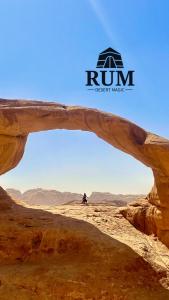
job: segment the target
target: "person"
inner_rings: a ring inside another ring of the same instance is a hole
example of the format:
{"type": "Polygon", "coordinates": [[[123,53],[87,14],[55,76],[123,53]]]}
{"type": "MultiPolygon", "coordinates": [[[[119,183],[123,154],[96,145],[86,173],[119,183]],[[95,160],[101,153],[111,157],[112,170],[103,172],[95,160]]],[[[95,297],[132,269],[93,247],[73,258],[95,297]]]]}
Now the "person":
{"type": "Polygon", "coordinates": [[[87,204],[87,196],[85,192],[82,199],[82,204],[88,205],[87,204]]]}

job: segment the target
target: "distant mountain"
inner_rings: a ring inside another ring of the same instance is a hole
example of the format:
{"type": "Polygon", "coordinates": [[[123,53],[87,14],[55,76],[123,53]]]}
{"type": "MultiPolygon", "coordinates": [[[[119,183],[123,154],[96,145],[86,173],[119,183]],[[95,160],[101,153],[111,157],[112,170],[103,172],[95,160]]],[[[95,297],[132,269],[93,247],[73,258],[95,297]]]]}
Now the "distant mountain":
{"type": "Polygon", "coordinates": [[[10,188],[6,189],[7,193],[15,200],[22,200],[22,193],[18,190],[10,188]]]}
{"type": "MultiPolygon", "coordinates": [[[[40,188],[32,189],[28,190],[23,193],[22,193],[18,190],[13,189],[9,188],[10,189],[6,189],[7,193],[15,200],[23,202],[29,205],[46,205],[50,206],[61,205],[66,204],[64,205],[71,204],[69,205],[77,204],[81,203],[83,195],[82,194],[66,192],[60,192],[56,190],[48,190],[40,188]]],[[[88,202],[93,205],[98,204],[105,204],[117,206],[124,206],[128,204],[129,202],[145,197],[145,195],[131,195],[115,194],[99,192],[93,192],[88,198],[88,202]]]]}
{"type": "Polygon", "coordinates": [[[6,190],[11,197],[15,200],[21,200],[26,203],[30,205],[50,205],[48,206],[55,205],[61,205],[73,200],[77,201],[81,201],[82,197],[82,195],[81,194],[65,192],[60,192],[56,190],[47,190],[40,188],[36,188],[38,189],[32,189],[28,190],[23,193],[17,190],[13,189],[6,189],[6,190]]]}
{"type": "Polygon", "coordinates": [[[99,203],[106,204],[108,203],[117,206],[122,206],[126,205],[130,202],[134,200],[135,200],[146,197],[144,196],[146,195],[139,194],[141,195],[125,194],[127,195],[121,194],[115,194],[99,192],[93,192],[90,197],[89,199],[90,203],[99,203]]]}

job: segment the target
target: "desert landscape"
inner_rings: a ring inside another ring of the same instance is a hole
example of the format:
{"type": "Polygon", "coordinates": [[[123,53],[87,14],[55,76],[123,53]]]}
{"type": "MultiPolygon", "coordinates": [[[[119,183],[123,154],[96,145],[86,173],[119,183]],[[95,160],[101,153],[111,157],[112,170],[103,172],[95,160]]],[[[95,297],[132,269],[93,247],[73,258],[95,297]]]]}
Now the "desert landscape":
{"type": "MultiPolygon", "coordinates": [[[[66,205],[71,204],[71,205],[75,204],[79,204],[82,202],[83,194],[77,193],[66,192],[62,192],[55,190],[44,189],[40,188],[36,188],[28,190],[22,193],[18,190],[10,188],[7,188],[6,191],[11,197],[13,199],[17,202],[19,201],[29,205],[36,206],[36,205],[45,206],[53,206],[62,204],[66,205]]],[[[95,205],[100,204],[118,206],[125,206],[131,202],[138,199],[143,198],[146,196],[141,194],[140,195],[128,194],[130,195],[117,194],[98,192],[92,192],[87,198],[88,202],[91,205],[95,205]]]]}
{"type": "Polygon", "coordinates": [[[148,236],[135,229],[123,216],[121,212],[124,208],[106,205],[88,206],[79,204],[50,206],[31,206],[15,203],[2,188],[0,197],[5,200],[6,207],[1,205],[0,226],[0,263],[1,267],[0,282],[0,299],[58,299],[95,299],[110,300],[114,299],[129,300],[153,299],[158,300],[169,299],[169,257],[168,248],[159,241],[155,235],[148,236]]]}
{"type": "Polygon", "coordinates": [[[169,299],[169,221],[168,217],[169,157],[169,141],[155,134],[148,132],[127,120],[120,117],[91,108],[79,107],[71,107],[50,102],[0,99],[0,174],[4,174],[18,165],[23,156],[28,134],[32,132],[55,129],[65,129],[90,131],[117,148],[134,157],[153,170],[154,178],[154,185],[148,196],[140,195],[116,195],[94,192],[90,197],[89,205],[80,205],[81,194],[62,193],[55,190],[35,189],[23,192],[0,188],[0,299],[4,300],[11,299],[23,300],[38,299],[114,300],[136,300],[147,299],[164,300],[169,299]],[[50,196],[47,204],[46,195],[50,196]]]}
{"type": "Polygon", "coordinates": [[[168,80],[169,76],[169,0],[160,1],[148,0],[137,1],[131,0],[1,0],[0,5],[0,300],[169,300],[169,100],[168,80]]]}

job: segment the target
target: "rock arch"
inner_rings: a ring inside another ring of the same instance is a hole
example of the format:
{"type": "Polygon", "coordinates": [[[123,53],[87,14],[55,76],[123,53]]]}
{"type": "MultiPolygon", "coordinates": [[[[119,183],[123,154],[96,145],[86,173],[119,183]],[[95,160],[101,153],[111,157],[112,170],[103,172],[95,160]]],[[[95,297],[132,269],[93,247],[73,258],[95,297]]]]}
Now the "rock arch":
{"type": "Polygon", "coordinates": [[[0,99],[0,174],[5,173],[16,166],[22,158],[28,134],[34,132],[56,129],[81,130],[93,132],[100,138],[122,151],[132,156],[144,164],[152,169],[154,176],[154,186],[147,198],[150,204],[143,207],[144,215],[143,221],[143,214],[138,209],[131,212],[131,208],[126,215],[132,223],[144,222],[144,230],[148,233],[155,233],[163,242],[169,246],[169,140],[149,132],[129,121],[113,114],[100,111],[96,109],[76,106],[67,106],[50,102],[0,99]]]}

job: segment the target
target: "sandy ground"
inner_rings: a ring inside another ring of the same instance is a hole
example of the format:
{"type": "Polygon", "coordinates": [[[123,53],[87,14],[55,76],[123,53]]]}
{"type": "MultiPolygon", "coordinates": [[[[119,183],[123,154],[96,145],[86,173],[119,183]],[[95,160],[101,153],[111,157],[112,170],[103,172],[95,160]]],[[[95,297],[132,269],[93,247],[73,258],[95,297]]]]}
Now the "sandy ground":
{"type": "MultiPolygon", "coordinates": [[[[47,211],[51,212],[53,214],[58,214],[66,216],[71,217],[88,222],[96,226],[99,230],[113,238],[127,245],[137,253],[141,256],[155,268],[159,268],[160,267],[168,273],[169,271],[169,252],[168,248],[164,245],[153,235],[149,236],[142,233],[134,228],[120,213],[120,209],[112,206],[106,206],[100,205],[94,206],[90,205],[86,206],[82,205],[62,205],[58,206],[52,207],[41,206],[40,208],[47,211]]],[[[167,281],[161,283],[164,284],[166,288],[169,288],[167,281]]],[[[38,209],[39,207],[33,207],[38,209]]]]}
{"type": "Polygon", "coordinates": [[[120,209],[112,206],[102,206],[64,205],[53,207],[31,207],[18,205],[10,210],[3,210],[0,216],[0,300],[116,300],[169,300],[169,251],[155,236],[148,236],[136,230],[120,213],[120,209]]]}

